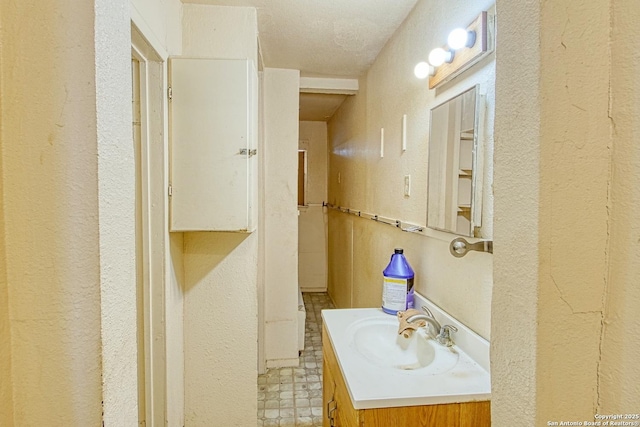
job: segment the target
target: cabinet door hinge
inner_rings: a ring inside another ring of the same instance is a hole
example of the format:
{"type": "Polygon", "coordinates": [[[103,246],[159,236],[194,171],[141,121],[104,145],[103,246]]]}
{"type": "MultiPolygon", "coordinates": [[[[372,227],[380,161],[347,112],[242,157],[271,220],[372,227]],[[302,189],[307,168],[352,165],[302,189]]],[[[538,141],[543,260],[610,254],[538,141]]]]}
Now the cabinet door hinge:
{"type": "Polygon", "coordinates": [[[334,415],[337,409],[337,402],[332,398],[327,404],[327,417],[329,421],[329,426],[331,427],[335,427],[336,425],[335,423],[336,419],[335,415],[334,415]]]}
{"type": "Polygon", "coordinates": [[[172,187],[170,184],[168,187],[168,195],[171,196],[172,196],[172,187]]]}
{"type": "Polygon", "coordinates": [[[242,155],[247,155],[250,157],[256,155],[257,155],[257,149],[250,149],[243,148],[239,149],[239,154],[242,155]]]}
{"type": "Polygon", "coordinates": [[[172,87],[168,87],[167,92],[168,99],[171,100],[172,98],[172,87]]]}

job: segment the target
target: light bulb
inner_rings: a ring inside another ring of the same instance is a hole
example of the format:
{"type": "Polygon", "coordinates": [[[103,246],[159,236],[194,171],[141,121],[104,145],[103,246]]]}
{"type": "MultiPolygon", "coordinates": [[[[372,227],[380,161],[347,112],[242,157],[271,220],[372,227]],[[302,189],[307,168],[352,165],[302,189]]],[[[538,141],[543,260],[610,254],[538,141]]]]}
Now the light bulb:
{"type": "Polygon", "coordinates": [[[456,50],[465,47],[472,47],[475,43],[475,31],[468,31],[462,28],[456,28],[449,34],[447,43],[450,48],[456,50]]]}
{"type": "Polygon", "coordinates": [[[431,66],[426,62],[420,62],[415,66],[414,71],[415,76],[420,79],[424,79],[431,74],[431,66]]]}
{"type": "Polygon", "coordinates": [[[448,46],[453,49],[459,49],[466,46],[467,41],[468,33],[465,29],[461,28],[457,28],[452,30],[449,35],[447,41],[448,46]]]}
{"type": "Polygon", "coordinates": [[[441,65],[446,62],[451,62],[453,58],[453,53],[449,51],[445,51],[444,49],[440,48],[435,48],[429,53],[428,60],[432,66],[437,67],[441,65]]]}

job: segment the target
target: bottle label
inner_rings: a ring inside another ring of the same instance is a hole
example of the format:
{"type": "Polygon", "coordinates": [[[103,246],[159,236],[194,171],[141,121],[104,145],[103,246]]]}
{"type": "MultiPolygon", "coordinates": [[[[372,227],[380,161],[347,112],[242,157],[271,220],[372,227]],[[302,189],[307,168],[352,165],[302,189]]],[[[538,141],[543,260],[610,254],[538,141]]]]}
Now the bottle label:
{"type": "Polygon", "coordinates": [[[394,311],[406,310],[407,306],[408,280],[395,278],[384,277],[383,288],[383,293],[382,304],[383,308],[394,311]]]}
{"type": "Polygon", "coordinates": [[[415,304],[414,303],[414,293],[413,282],[414,280],[415,279],[411,278],[407,280],[407,294],[406,309],[410,309],[414,308],[415,304]]]}

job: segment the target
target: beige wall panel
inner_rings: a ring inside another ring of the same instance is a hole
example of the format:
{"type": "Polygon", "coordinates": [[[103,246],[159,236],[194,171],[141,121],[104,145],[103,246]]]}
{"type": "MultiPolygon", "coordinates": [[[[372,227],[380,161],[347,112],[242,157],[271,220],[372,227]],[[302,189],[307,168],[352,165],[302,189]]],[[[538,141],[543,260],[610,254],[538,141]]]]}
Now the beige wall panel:
{"type": "MultiPolygon", "coordinates": [[[[436,90],[428,90],[428,82],[413,77],[413,68],[417,62],[425,60],[429,46],[439,46],[446,42],[446,34],[451,27],[470,23],[480,11],[490,9],[492,1],[476,2],[472,6],[441,1],[432,2],[420,1],[382,51],[367,73],[360,78],[360,89],[357,95],[348,97],[329,122],[329,202],[340,206],[421,225],[426,223],[426,181],[430,109],[478,83],[485,98],[486,120],[482,137],[485,150],[492,153],[495,64],[493,54],[451,82],[436,90]],[[402,119],[407,114],[407,151],[401,149],[402,119]],[[404,197],[404,175],[411,175],[411,197],[404,197]],[[380,128],[384,128],[385,142],[384,158],[380,158],[380,128]]],[[[402,247],[416,273],[416,289],[483,336],[489,338],[493,258],[487,254],[471,254],[460,260],[449,255],[448,244],[456,235],[436,232],[432,237],[420,236],[358,217],[341,218],[347,214],[334,213],[330,216],[330,261],[353,259],[353,272],[329,262],[330,292],[335,299],[345,300],[332,294],[338,283],[348,283],[351,279],[343,274],[353,273],[353,306],[380,306],[382,274],[395,247],[402,247]],[[338,244],[340,237],[331,230],[340,230],[347,221],[353,223],[353,252],[349,257],[344,253],[348,243],[338,244]],[[331,253],[337,247],[341,257],[331,253]],[[335,227],[331,224],[334,220],[342,224],[335,227]]],[[[490,166],[484,170],[485,220],[490,227],[493,219],[491,182],[492,170],[490,166]]]]}
{"type": "Polygon", "coordinates": [[[93,4],[79,5],[19,1],[2,3],[1,27],[2,128],[1,133],[2,166],[3,246],[7,247],[3,255],[1,297],[3,326],[9,326],[9,333],[3,336],[1,365],[12,370],[9,382],[1,388],[4,396],[2,417],[9,417],[9,425],[97,425],[101,423],[102,399],[100,277],[95,79],[94,27],[93,4]],[[11,392],[14,406],[5,414],[5,405],[11,405],[11,392]],[[64,55],[71,49],[77,56],[64,55]],[[9,338],[11,350],[6,352],[9,338]]]}
{"type": "Polygon", "coordinates": [[[516,27],[522,39],[506,36],[498,44],[496,139],[496,241],[492,333],[492,403],[494,424],[505,425],[533,422],[541,426],[551,420],[593,420],[595,413],[626,413],[638,404],[640,370],[632,359],[639,349],[637,316],[631,314],[640,300],[636,284],[640,263],[637,254],[639,220],[633,213],[639,199],[637,185],[631,184],[640,172],[638,149],[631,136],[637,133],[639,99],[636,81],[640,60],[629,53],[638,47],[635,23],[640,13],[637,2],[565,2],[516,4],[498,3],[502,34],[513,34],[516,27]],[[499,241],[521,241],[520,250],[507,250],[499,241]],[[567,334],[558,333],[558,325],[571,332],[567,334]],[[522,63],[524,57],[541,59],[522,63]]]}
{"type": "Polygon", "coordinates": [[[306,150],[307,156],[307,164],[306,203],[313,205],[306,208],[300,208],[298,220],[299,226],[299,285],[303,291],[308,290],[318,291],[327,289],[327,216],[323,207],[317,205],[327,201],[328,167],[327,136],[327,122],[301,121],[299,125],[299,150],[306,150]]]}
{"type": "Polygon", "coordinates": [[[538,249],[539,188],[538,177],[540,165],[539,151],[540,129],[540,62],[523,59],[540,57],[539,2],[517,3],[497,0],[499,32],[496,47],[496,90],[494,180],[495,210],[494,229],[494,280],[491,311],[492,422],[496,425],[533,424],[536,416],[537,378],[536,362],[537,342],[538,267],[539,260],[538,249]],[[507,242],[519,242],[514,245],[507,242]]]}
{"type": "MultiPolygon", "coordinates": [[[[5,204],[4,191],[4,176],[3,167],[4,135],[0,131],[0,245],[0,376],[4,379],[0,384],[0,425],[13,425],[13,395],[11,361],[11,332],[9,296],[8,293],[7,268],[4,208],[5,204]]],[[[2,85],[0,85],[0,129],[3,129],[3,120],[4,102],[2,85]]],[[[3,60],[2,51],[0,48],[0,73],[2,73],[2,62],[3,60]]],[[[0,14],[0,23],[2,17],[0,14]]]]}
{"type": "Polygon", "coordinates": [[[538,389],[546,391],[537,395],[537,415],[539,423],[555,419],[571,419],[591,416],[597,401],[598,370],[603,302],[607,280],[608,208],[610,120],[608,116],[609,102],[609,87],[600,83],[610,79],[609,48],[609,4],[567,0],[541,4],[540,86],[541,106],[540,162],[539,273],[538,333],[538,389]],[[570,336],[563,336],[554,330],[560,324],[569,327],[570,336]],[[550,368],[558,374],[551,376],[541,375],[550,368]],[[584,62],[589,64],[588,70],[583,66],[584,62]]]}
{"type": "Polygon", "coordinates": [[[335,211],[329,211],[328,240],[329,256],[328,263],[329,267],[328,288],[328,292],[337,309],[338,308],[347,308],[352,307],[353,277],[353,252],[352,247],[353,219],[335,211]]]}
{"type": "Polygon", "coordinates": [[[640,18],[640,4],[635,0],[615,1],[612,10],[612,20],[614,24],[612,33],[611,54],[612,65],[611,92],[614,102],[610,111],[613,134],[612,146],[610,245],[609,254],[610,266],[606,299],[604,332],[602,338],[602,362],[600,372],[599,404],[601,413],[624,413],[637,408],[640,400],[640,371],[636,358],[640,351],[640,318],[637,311],[640,306],[640,287],[637,282],[640,275],[640,189],[638,181],[640,174],[640,147],[637,136],[640,132],[640,86],[637,79],[640,74],[640,58],[629,53],[640,51],[640,35],[637,23],[640,18]]]}
{"type": "Polygon", "coordinates": [[[264,159],[265,163],[264,193],[265,239],[265,298],[264,302],[265,324],[265,356],[268,367],[297,365],[298,351],[297,335],[298,325],[298,222],[297,199],[297,168],[299,88],[299,71],[281,69],[265,68],[263,74],[264,139],[265,145],[264,159]]]}

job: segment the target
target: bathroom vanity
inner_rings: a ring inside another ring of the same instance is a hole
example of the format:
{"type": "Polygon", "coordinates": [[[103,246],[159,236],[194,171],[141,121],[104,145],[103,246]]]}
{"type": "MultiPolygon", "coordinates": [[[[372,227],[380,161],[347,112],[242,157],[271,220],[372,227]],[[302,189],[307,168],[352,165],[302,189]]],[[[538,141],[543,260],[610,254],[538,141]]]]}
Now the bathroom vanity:
{"type": "Polygon", "coordinates": [[[459,330],[453,338],[469,349],[469,354],[458,345],[445,347],[428,338],[424,329],[415,332],[407,343],[396,337],[398,320],[376,309],[323,310],[323,427],[425,427],[429,426],[470,427],[490,426],[490,377],[488,371],[488,343],[454,319],[443,317],[441,309],[434,306],[429,308],[442,323],[455,325],[459,330]]]}

